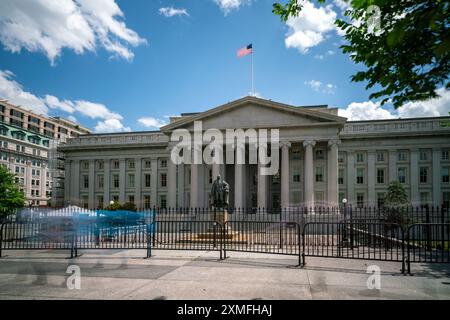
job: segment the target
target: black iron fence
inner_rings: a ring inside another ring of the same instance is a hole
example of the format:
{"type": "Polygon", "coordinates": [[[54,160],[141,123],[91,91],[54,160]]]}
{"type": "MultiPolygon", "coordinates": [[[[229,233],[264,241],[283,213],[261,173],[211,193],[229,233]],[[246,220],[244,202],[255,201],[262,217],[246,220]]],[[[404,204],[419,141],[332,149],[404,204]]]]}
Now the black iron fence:
{"type": "Polygon", "coordinates": [[[322,257],[392,261],[401,262],[403,271],[411,272],[411,263],[419,262],[432,263],[450,263],[450,216],[448,208],[431,207],[373,208],[353,208],[349,206],[337,208],[316,207],[312,208],[302,207],[279,209],[234,208],[229,210],[226,218],[217,210],[206,208],[155,208],[133,212],[121,211],[90,210],[73,207],[56,210],[49,209],[25,210],[4,218],[0,226],[0,258],[3,250],[57,249],[70,250],[72,258],[78,255],[78,250],[97,249],[144,249],[148,258],[152,255],[152,250],[194,250],[217,251],[221,260],[227,253],[234,251],[291,255],[299,257],[299,265],[306,265],[306,257],[322,257]]]}

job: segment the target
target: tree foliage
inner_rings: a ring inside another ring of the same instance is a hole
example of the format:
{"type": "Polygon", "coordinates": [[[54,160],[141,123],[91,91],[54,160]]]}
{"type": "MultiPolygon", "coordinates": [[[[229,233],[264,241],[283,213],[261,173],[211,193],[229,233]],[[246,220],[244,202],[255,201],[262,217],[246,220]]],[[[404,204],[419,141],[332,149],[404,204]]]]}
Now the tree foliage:
{"type": "MultiPolygon", "coordinates": [[[[345,32],[345,39],[349,42],[341,46],[344,53],[348,54],[354,62],[364,64],[367,68],[353,75],[351,79],[356,82],[367,81],[366,89],[376,89],[368,98],[373,99],[382,98],[381,103],[383,104],[391,100],[395,108],[399,107],[409,101],[419,101],[438,97],[436,90],[442,87],[450,88],[449,76],[450,66],[450,34],[449,27],[450,23],[449,0],[347,0],[351,5],[350,9],[346,11],[344,19],[336,19],[336,25],[345,32]],[[369,21],[373,21],[373,11],[367,9],[375,4],[380,10],[380,29],[371,30],[369,21]]],[[[283,21],[298,15],[302,9],[301,3],[296,0],[288,0],[286,4],[274,3],[272,12],[280,16],[283,21]]],[[[327,0],[316,0],[324,4],[327,0]]]]}
{"type": "Polygon", "coordinates": [[[0,218],[4,217],[11,214],[15,212],[15,210],[23,207],[25,202],[25,198],[23,192],[21,192],[15,183],[15,176],[6,168],[0,165],[0,218]]]}
{"type": "Polygon", "coordinates": [[[395,181],[393,181],[389,184],[387,193],[384,199],[385,206],[390,207],[397,207],[404,206],[408,204],[408,196],[406,191],[400,183],[401,182],[395,181]]]}

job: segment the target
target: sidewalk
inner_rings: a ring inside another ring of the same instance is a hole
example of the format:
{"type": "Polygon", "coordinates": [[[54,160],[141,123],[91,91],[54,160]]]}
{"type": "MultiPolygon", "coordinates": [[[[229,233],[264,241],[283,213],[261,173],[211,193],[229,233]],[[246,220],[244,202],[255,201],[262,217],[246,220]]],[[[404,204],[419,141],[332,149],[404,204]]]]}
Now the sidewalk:
{"type": "Polygon", "coordinates": [[[217,252],[171,251],[154,251],[154,256],[149,259],[142,259],[145,254],[144,250],[82,250],[82,256],[76,259],[67,259],[68,251],[4,251],[4,257],[0,259],[0,299],[450,299],[450,265],[438,265],[412,264],[413,276],[405,276],[400,273],[400,263],[356,260],[344,260],[320,258],[307,258],[307,265],[303,269],[296,266],[297,257],[232,252],[228,252],[229,258],[220,262],[217,252]],[[68,290],[66,282],[69,276],[66,272],[67,266],[74,264],[79,266],[81,273],[81,289],[68,290]],[[381,270],[381,289],[368,290],[366,281],[370,275],[366,272],[368,265],[378,265],[381,270]]]}

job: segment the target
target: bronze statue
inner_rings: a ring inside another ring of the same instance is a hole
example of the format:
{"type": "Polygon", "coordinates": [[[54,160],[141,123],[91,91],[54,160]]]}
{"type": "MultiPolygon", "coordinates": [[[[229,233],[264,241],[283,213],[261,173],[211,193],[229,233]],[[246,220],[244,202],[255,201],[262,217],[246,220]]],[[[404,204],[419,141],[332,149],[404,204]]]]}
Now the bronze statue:
{"type": "Polygon", "coordinates": [[[229,184],[218,175],[216,179],[213,183],[212,186],[211,191],[213,206],[218,209],[228,209],[229,201],[229,184]]]}

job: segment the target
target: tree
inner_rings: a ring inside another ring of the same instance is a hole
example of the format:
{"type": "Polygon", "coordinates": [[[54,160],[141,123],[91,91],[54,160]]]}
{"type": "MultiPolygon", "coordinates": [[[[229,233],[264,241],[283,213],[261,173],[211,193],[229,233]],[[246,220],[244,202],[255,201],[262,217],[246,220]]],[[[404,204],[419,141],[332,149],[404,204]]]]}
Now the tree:
{"type": "MultiPolygon", "coordinates": [[[[344,53],[349,54],[352,60],[357,63],[361,63],[366,66],[366,70],[358,72],[351,77],[352,82],[367,81],[366,90],[378,86],[382,89],[372,93],[369,98],[382,98],[381,105],[391,100],[396,109],[409,101],[420,101],[438,97],[437,89],[443,87],[450,89],[449,75],[450,71],[450,3],[446,0],[404,0],[400,1],[378,0],[343,0],[351,4],[351,8],[344,13],[346,19],[338,19],[335,23],[345,34],[345,38],[349,43],[341,46],[344,53]],[[373,10],[373,4],[379,8],[379,28],[374,28],[370,22],[374,21],[373,10]]],[[[302,8],[301,2],[296,0],[288,0],[287,4],[273,3],[273,12],[286,22],[287,18],[298,16],[302,8]]],[[[316,0],[324,4],[327,0],[316,0]]]]}
{"type": "Polygon", "coordinates": [[[382,209],[383,214],[385,221],[389,224],[393,224],[397,225],[404,226],[409,222],[409,218],[406,214],[407,210],[405,210],[409,203],[408,198],[406,191],[398,181],[394,181],[389,184],[387,193],[384,199],[384,205],[382,209]]]}
{"type": "Polygon", "coordinates": [[[393,181],[389,184],[387,193],[384,199],[384,205],[387,207],[398,207],[405,206],[409,204],[408,200],[408,196],[405,189],[403,187],[398,181],[393,181]]]}
{"type": "Polygon", "coordinates": [[[5,217],[15,212],[15,210],[23,207],[25,202],[25,198],[23,192],[20,191],[15,183],[15,175],[10,172],[6,167],[0,166],[0,220],[5,217]]]}

